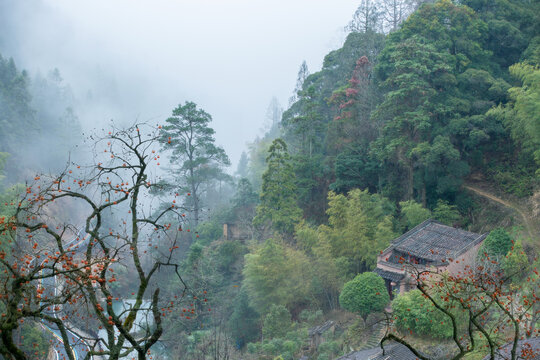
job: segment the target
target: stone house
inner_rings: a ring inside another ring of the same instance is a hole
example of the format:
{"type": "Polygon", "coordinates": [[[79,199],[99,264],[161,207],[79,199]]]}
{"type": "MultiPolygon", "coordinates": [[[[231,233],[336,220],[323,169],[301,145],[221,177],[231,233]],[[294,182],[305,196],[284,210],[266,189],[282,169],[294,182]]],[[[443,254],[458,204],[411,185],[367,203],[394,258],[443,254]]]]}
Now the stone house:
{"type": "Polygon", "coordinates": [[[226,240],[245,240],[251,238],[252,236],[251,230],[247,226],[243,224],[233,223],[224,223],[223,226],[223,238],[226,240]]]}
{"type": "Polygon", "coordinates": [[[487,234],[479,234],[448,226],[431,219],[429,219],[418,225],[393,241],[390,246],[377,257],[377,266],[375,270],[385,281],[386,287],[392,299],[394,292],[404,293],[416,287],[415,281],[410,272],[410,268],[405,264],[414,264],[415,269],[434,268],[441,272],[447,271],[453,273],[457,273],[463,270],[466,266],[474,263],[478,250],[487,234]]]}

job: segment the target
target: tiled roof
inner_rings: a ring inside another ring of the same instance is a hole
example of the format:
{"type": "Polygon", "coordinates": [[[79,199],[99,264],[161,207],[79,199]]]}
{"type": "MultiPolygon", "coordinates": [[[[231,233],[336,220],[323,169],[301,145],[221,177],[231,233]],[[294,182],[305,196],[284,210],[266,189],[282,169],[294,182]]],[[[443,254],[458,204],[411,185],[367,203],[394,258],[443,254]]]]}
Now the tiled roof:
{"type": "MultiPolygon", "coordinates": [[[[338,358],[337,360],[417,360],[418,358],[407,348],[403,345],[398,343],[393,343],[385,345],[385,355],[382,354],[382,350],[378,347],[366,350],[353,352],[338,358]]],[[[540,360],[540,337],[521,340],[518,343],[517,360],[540,360]]],[[[495,360],[510,360],[510,356],[511,344],[508,344],[501,349],[496,351],[495,360]]],[[[489,360],[491,356],[487,355],[483,360],[489,360]]]]}
{"type": "MultiPolygon", "coordinates": [[[[525,339],[518,341],[518,345],[516,353],[517,357],[516,360],[540,360],[540,338],[536,337],[535,338],[525,339]]],[[[512,358],[510,354],[513,343],[505,345],[501,350],[496,350],[495,357],[496,360],[507,360],[512,358]]],[[[485,360],[489,360],[490,356],[488,355],[482,359],[485,360]]]]}
{"type": "Polygon", "coordinates": [[[390,247],[400,252],[432,261],[437,262],[443,258],[456,257],[480,242],[485,238],[486,234],[480,234],[474,233],[444,225],[434,220],[430,219],[425,221],[393,241],[390,247]]]}
{"type": "Polygon", "coordinates": [[[335,360],[367,360],[374,356],[380,352],[380,348],[374,348],[370,349],[352,352],[346,355],[340,357],[335,360]]]}
{"type": "Polygon", "coordinates": [[[384,356],[380,347],[350,353],[341,357],[335,360],[416,360],[418,359],[408,348],[401,344],[397,343],[393,343],[391,344],[387,344],[384,346],[385,350],[384,356]]]}
{"type": "Polygon", "coordinates": [[[385,345],[385,354],[383,355],[381,351],[374,357],[369,358],[369,360],[418,360],[418,357],[411,352],[408,348],[401,344],[395,343],[396,344],[385,345]]]}
{"type": "Polygon", "coordinates": [[[395,272],[387,271],[380,268],[377,268],[373,271],[376,273],[384,279],[388,279],[389,280],[397,283],[398,282],[405,277],[405,274],[403,274],[395,272]]]}

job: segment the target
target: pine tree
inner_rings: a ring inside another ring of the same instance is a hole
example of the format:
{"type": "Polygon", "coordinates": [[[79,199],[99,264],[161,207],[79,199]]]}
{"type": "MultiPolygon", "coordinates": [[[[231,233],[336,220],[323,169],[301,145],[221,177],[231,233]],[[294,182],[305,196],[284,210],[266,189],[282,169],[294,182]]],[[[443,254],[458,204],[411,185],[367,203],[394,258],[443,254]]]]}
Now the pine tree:
{"type": "Polygon", "coordinates": [[[163,126],[160,140],[164,149],[171,151],[170,163],[173,165],[172,172],[175,177],[175,182],[168,184],[180,193],[189,195],[187,205],[193,213],[194,226],[198,225],[202,207],[201,200],[203,189],[202,185],[216,179],[224,178],[223,166],[230,166],[230,161],[223,148],[215,145],[214,130],[208,126],[212,119],[210,115],[201,109],[197,109],[197,105],[192,102],[187,102],[173,110],[172,115],[166,121],[167,125],[163,126]]]}
{"type": "Polygon", "coordinates": [[[289,154],[287,150],[287,146],[283,140],[278,138],[274,140],[269,150],[269,154],[266,160],[268,165],[267,169],[263,175],[263,182],[260,200],[260,204],[257,208],[257,214],[253,222],[256,227],[262,230],[271,229],[286,236],[291,237],[293,233],[295,225],[301,220],[302,212],[297,203],[297,190],[295,184],[295,177],[289,154]]]}

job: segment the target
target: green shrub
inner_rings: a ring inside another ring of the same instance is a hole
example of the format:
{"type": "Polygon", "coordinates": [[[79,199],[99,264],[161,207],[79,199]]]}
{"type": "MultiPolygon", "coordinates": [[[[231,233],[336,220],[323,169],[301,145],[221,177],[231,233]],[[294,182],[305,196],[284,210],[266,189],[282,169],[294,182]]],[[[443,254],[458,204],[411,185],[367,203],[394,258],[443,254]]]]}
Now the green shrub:
{"type": "Polygon", "coordinates": [[[232,336],[239,347],[242,347],[247,342],[256,340],[260,336],[259,325],[260,316],[249,304],[248,294],[243,286],[235,298],[233,310],[231,317],[229,318],[228,325],[232,336]]]}
{"type": "Polygon", "coordinates": [[[223,232],[223,226],[220,222],[213,219],[215,221],[205,221],[201,223],[197,226],[196,232],[199,236],[196,242],[201,245],[205,246],[218,239],[222,236],[223,232]]]}
{"type": "Polygon", "coordinates": [[[501,187],[504,191],[515,195],[518,197],[524,197],[532,195],[535,181],[534,172],[521,169],[516,169],[512,171],[507,171],[502,169],[498,169],[492,172],[492,177],[499,187],[501,187]]]}
{"type": "Polygon", "coordinates": [[[322,310],[314,310],[304,309],[299,315],[299,319],[305,322],[307,322],[311,324],[321,319],[323,315],[323,314],[322,310]]]}
{"type": "MultiPolygon", "coordinates": [[[[287,340],[280,338],[275,338],[270,340],[265,340],[263,344],[262,343],[258,349],[258,352],[250,352],[252,353],[259,354],[266,358],[270,357],[281,358],[284,360],[294,360],[294,354],[300,350],[301,343],[297,343],[292,340],[287,340]]],[[[251,346],[252,351],[256,349],[254,346],[251,346]]],[[[248,351],[250,351],[250,347],[248,343],[248,351]]]]}
{"type": "Polygon", "coordinates": [[[505,256],[511,250],[512,246],[512,240],[509,234],[504,228],[498,228],[491,231],[484,241],[480,249],[480,256],[484,256],[486,252],[488,256],[493,257],[501,257],[505,256]]]}
{"type": "Polygon", "coordinates": [[[276,343],[272,341],[273,342],[266,342],[261,345],[261,351],[265,354],[273,355],[277,355],[278,353],[278,348],[276,343]]]}
{"type": "Polygon", "coordinates": [[[286,352],[293,354],[298,351],[300,347],[299,344],[292,340],[285,340],[283,343],[283,350],[286,352]]]}
{"type": "Polygon", "coordinates": [[[273,304],[268,312],[264,318],[263,326],[262,330],[264,339],[270,339],[278,337],[283,337],[291,328],[292,323],[291,320],[291,316],[288,310],[282,305],[277,305],[273,304]]]}
{"type": "Polygon", "coordinates": [[[232,267],[235,263],[245,255],[246,251],[246,247],[241,243],[237,241],[226,241],[219,245],[216,251],[216,258],[218,262],[219,269],[224,272],[229,274],[233,272],[234,269],[232,267]]]}
{"type": "Polygon", "coordinates": [[[372,272],[366,272],[356,276],[353,280],[351,280],[345,284],[339,298],[339,302],[344,309],[357,313],[366,320],[367,317],[370,313],[383,310],[390,300],[384,281],[380,276],[372,272]]]}
{"type": "Polygon", "coordinates": [[[459,221],[461,217],[458,210],[456,205],[451,205],[446,201],[439,199],[436,206],[433,210],[433,218],[442,223],[451,226],[455,223],[459,221]]]}
{"type": "Polygon", "coordinates": [[[408,231],[431,217],[431,213],[429,209],[424,208],[421,204],[418,203],[413,200],[405,201],[399,203],[401,210],[402,220],[405,224],[408,231]]]}
{"type": "Polygon", "coordinates": [[[340,344],[336,341],[327,341],[320,344],[318,349],[319,355],[318,359],[321,359],[321,355],[327,355],[329,359],[330,358],[333,358],[340,353],[340,344]]]}
{"type": "Polygon", "coordinates": [[[525,254],[524,249],[520,240],[518,240],[510,251],[506,255],[502,266],[504,271],[506,275],[512,277],[513,282],[518,282],[523,280],[527,276],[530,271],[530,266],[527,255],[525,254]]]}
{"type": "Polygon", "coordinates": [[[423,295],[417,288],[395,298],[392,303],[393,314],[395,317],[394,323],[400,331],[408,332],[412,332],[418,335],[428,336],[438,339],[451,338],[453,330],[450,318],[445,314],[439,310],[427,299],[423,295]]]}
{"type": "Polygon", "coordinates": [[[247,346],[247,352],[251,354],[256,354],[260,352],[261,350],[261,343],[255,342],[257,343],[248,343],[247,346]]]}

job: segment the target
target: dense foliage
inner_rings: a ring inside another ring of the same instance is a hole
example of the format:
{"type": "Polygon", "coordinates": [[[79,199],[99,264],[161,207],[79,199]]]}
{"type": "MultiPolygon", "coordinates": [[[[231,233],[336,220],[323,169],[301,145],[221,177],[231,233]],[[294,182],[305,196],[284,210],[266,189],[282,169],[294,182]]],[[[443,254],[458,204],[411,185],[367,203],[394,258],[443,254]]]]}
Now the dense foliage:
{"type": "Polygon", "coordinates": [[[59,170],[66,164],[70,152],[74,152],[77,144],[81,142],[81,129],[74,107],[75,100],[70,88],[63,80],[58,69],[51,70],[45,77],[38,73],[33,79],[27,71],[19,71],[13,59],[5,59],[0,53],[0,123],[2,130],[0,134],[0,150],[9,154],[6,165],[6,176],[10,182],[22,181],[35,172],[52,169],[59,170]]]}
{"type": "MultiPolygon", "coordinates": [[[[513,0],[487,1],[441,1],[362,1],[348,28],[351,32],[342,46],[325,57],[321,70],[310,74],[305,63],[300,66],[295,91],[278,124],[274,119],[266,134],[253,142],[238,168],[238,174],[250,180],[239,180],[239,192],[231,206],[233,215],[228,220],[254,230],[242,272],[242,306],[235,311],[254,309],[259,315],[258,329],[264,341],[250,344],[247,351],[255,357],[290,357],[297,340],[283,346],[295,330],[270,340],[263,334],[268,312],[276,306],[287,309],[298,326],[303,326],[302,312],[320,309],[327,316],[341,307],[365,316],[383,309],[389,300],[369,301],[359,310],[359,291],[349,291],[362,275],[374,268],[377,256],[394,238],[430,218],[451,226],[468,227],[479,231],[493,226],[463,184],[478,178],[518,197],[530,196],[539,182],[537,156],[537,68],[539,64],[538,3],[513,0]],[[250,182],[259,194],[259,204],[252,196],[250,182]]],[[[425,310],[430,301],[415,292],[395,298],[394,311],[408,313],[396,326],[403,331],[444,340],[452,336],[452,328],[445,315],[432,309],[425,310]]],[[[501,258],[508,257],[497,268],[513,274],[528,267],[524,247],[506,242],[495,246],[501,258]]],[[[383,282],[376,290],[366,289],[363,294],[369,299],[389,296],[383,282]]],[[[321,359],[338,354],[323,347],[316,349],[321,359]]],[[[239,324],[232,329],[237,334],[244,332],[239,324]]],[[[339,343],[328,339],[329,348],[339,343]]],[[[346,335],[339,341],[352,342],[346,335]]]]}
{"type": "Polygon", "coordinates": [[[482,244],[480,251],[480,256],[498,257],[500,258],[506,255],[513,247],[514,242],[511,238],[509,233],[505,229],[501,228],[498,228],[491,231],[482,244]]]}
{"type": "Polygon", "coordinates": [[[257,207],[257,212],[253,222],[256,227],[260,228],[263,233],[268,230],[277,232],[286,236],[291,236],[295,226],[301,218],[301,210],[297,205],[297,189],[294,182],[294,173],[287,147],[284,141],[280,139],[276,139],[272,143],[268,151],[268,157],[266,158],[267,168],[262,177],[263,180],[260,199],[260,203],[257,207]]]}
{"type": "Polygon", "coordinates": [[[367,190],[361,191],[357,189],[349,192],[347,196],[330,192],[328,196],[328,208],[327,213],[329,217],[328,225],[320,225],[319,230],[321,240],[329,244],[331,254],[335,257],[342,257],[348,259],[351,265],[351,273],[357,273],[374,268],[377,254],[388,246],[390,242],[396,235],[393,230],[392,217],[395,208],[388,200],[376,194],[369,194],[367,190]]]}
{"type": "MultiPolygon", "coordinates": [[[[314,359],[332,359],[352,349],[363,347],[381,331],[367,320],[370,315],[377,320],[390,303],[389,289],[396,284],[373,273],[378,257],[393,239],[429,219],[483,233],[490,230],[472,267],[463,270],[458,277],[434,274],[426,281],[418,274],[419,289],[393,297],[391,326],[402,339],[423,337],[434,343],[453,339],[463,355],[470,350],[460,343],[479,341],[478,359],[499,346],[512,327],[522,336],[533,336],[538,315],[534,239],[521,239],[502,228],[512,222],[493,224],[488,213],[493,209],[473,196],[466,186],[475,181],[502,192],[511,199],[527,198],[537,192],[540,181],[540,2],[516,0],[362,0],[347,27],[349,33],[342,46],[325,56],[321,70],[310,73],[305,62],[300,66],[296,86],[286,110],[273,98],[268,109],[266,134],[253,140],[241,158],[234,176],[227,175],[225,167],[230,165],[228,155],[215,142],[210,115],[191,101],[178,105],[156,130],[163,154],[149,153],[144,164],[169,163],[159,184],[140,179],[140,187],[155,188],[150,194],[159,205],[147,214],[150,218],[161,211],[178,213],[180,219],[159,216],[161,230],[175,234],[174,248],[166,249],[160,237],[143,250],[141,269],[151,265],[144,261],[177,252],[155,267],[154,278],[167,302],[153,307],[163,345],[156,356],[192,359],[295,359],[307,354],[314,359]],[[172,191],[176,200],[163,202],[162,195],[172,191]],[[337,320],[343,329],[326,320],[337,320]],[[171,265],[175,271],[160,270],[171,265]]],[[[0,196],[0,214],[8,219],[21,186],[9,187],[33,171],[60,165],[77,142],[80,131],[74,106],[76,100],[57,69],[44,76],[19,70],[13,60],[0,56],[0,165],[5,168],[0,196]],[[40,138],[26,150],[19,146],[32,133],[40,138]],[[62,139],[54,152],[43,151],[53,139],[62,139]]],[[[24,354],[44,357],[46,338],[32,321],[21,326],[15,321],[10,324],[24,354]]],[[[138,278],[129,265],[113,267],[119,279],[109,286],[112,292],[123,293],[138,278]]],[[[117,215],[103,212],[103,227],[116,228],[120,221],[117,215]]],[[[13,250],[11,244],[0,243],[1,260],[13,250]]],[[[105,322],[112,345],[116,341],[112,323],[105,322]]],[[[140,307],[144,296],[133,293],[140,307]]],[[[142,141],[136,132],[129,139],[142,141]]]]}

